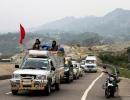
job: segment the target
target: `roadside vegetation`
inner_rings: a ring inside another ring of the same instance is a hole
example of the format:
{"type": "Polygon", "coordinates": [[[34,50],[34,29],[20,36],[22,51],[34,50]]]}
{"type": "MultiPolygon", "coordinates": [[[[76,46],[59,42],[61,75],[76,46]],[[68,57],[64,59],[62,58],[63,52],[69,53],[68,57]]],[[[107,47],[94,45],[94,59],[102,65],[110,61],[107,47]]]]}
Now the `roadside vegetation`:
{"type": "Polygon", "coordinates": [[[108,64],[112,66],[110,66],[109,67],[112,71],[113,72],[114,71],[113,67],[110,67],[113,66],[117,68],[118,68],[118,69],[120,72],[120,76],[123,77],[130,78],[130,65],[129,58],[129,54],[128,50],[125,52],[100,52],[98,57],[101,59],[104,64],[108,64]]]}

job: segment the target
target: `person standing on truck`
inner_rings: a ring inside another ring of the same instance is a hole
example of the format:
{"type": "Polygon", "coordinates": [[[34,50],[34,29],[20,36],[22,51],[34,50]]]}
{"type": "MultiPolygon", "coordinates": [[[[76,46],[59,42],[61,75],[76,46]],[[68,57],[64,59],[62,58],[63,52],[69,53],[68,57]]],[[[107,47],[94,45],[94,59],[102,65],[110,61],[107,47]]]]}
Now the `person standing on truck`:
{"type": "Polygon", "coordinates": [[[53,51],[57,51],[58,50],[58,46],[55,40],[52,41],[52,46],[50,50],[53,51]]]}
{"type": "Polygon", "coordinates": [[[32,48],[34,50],[40,50],[41,44],[40,46],[41,42],[39,39],[36,39],[36,40],[32,48]]]}

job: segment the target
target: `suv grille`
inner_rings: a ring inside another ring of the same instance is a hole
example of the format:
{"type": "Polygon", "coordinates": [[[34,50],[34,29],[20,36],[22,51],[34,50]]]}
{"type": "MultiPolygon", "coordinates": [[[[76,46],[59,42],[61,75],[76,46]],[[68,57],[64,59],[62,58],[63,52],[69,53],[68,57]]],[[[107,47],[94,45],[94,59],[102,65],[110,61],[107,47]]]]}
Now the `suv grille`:
{"type": "Polygon", "coordinates": [[[86,66],[89,68],[94,68],[94,66],[86,66]]]}
{"type": "Polygon", "coordinates": [[[21,74],[22,78],[25,79],[36,79],[36,75],[31,75],[25,74],[21,74]]]}

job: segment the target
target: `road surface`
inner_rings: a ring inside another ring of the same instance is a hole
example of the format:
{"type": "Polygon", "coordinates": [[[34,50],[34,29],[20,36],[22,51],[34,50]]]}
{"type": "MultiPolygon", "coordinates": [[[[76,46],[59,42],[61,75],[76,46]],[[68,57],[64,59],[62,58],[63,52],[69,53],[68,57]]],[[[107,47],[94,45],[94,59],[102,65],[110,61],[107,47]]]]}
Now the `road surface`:
{"type": "MultiPolygon", "coordinates": [[[[10,89],[9,80],[1,80],[0,83],[0,100],[108,100],[104,96],[104,90],[102,89],[102,85],[105,80],[106,76],[107,75],[101,75],[101,71],[98,71],[98,73],[86,73],[84,76],[77,80],[75,80],[71,83],[67,84],[68,83],[61,84],[61,90],[59,91],[55,91],[49,96],[45,96],[44,94],[36,92],[31,93],[23,91],[23,92],[18,95],[15,96],[11,94],[10,89]],[[98,80],[95,80],[96,79],[98,80]],[[95,84],[92,84],[93,83],[95,84]]],[[[109,100],[130,100],[130,95],[125,95],[125,96],[117,94],[115,98],[110,98],[109,100]]]]}

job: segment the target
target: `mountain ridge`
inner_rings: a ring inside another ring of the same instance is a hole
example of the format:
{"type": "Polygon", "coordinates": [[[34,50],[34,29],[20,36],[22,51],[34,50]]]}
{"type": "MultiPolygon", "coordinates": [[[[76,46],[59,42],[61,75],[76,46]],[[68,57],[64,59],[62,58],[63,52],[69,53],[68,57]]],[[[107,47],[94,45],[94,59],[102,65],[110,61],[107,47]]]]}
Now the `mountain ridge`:
{"type": "Polygon", "coordinates": [[[82,18],[77,18],[70,16],[72,17],[66,17],[62,19],[58,20],[48,23],[44,24],[34,30],[37,32],[42,33],[49,32],[49,30],[56,30],[58,32],[77,32],[75,33],[91,32],[98,33],[103,35],[110,34],[118,34],[116,33],[123,34],[130,33],[130,27],[129,29],[130,23],[130,19],[129,21],[130,15],[130,10],[126,10],[119,8],[115,9],[114,11],[110,12],[105,15],[100,17],[92,16],[86,16],[82,18]]]}

